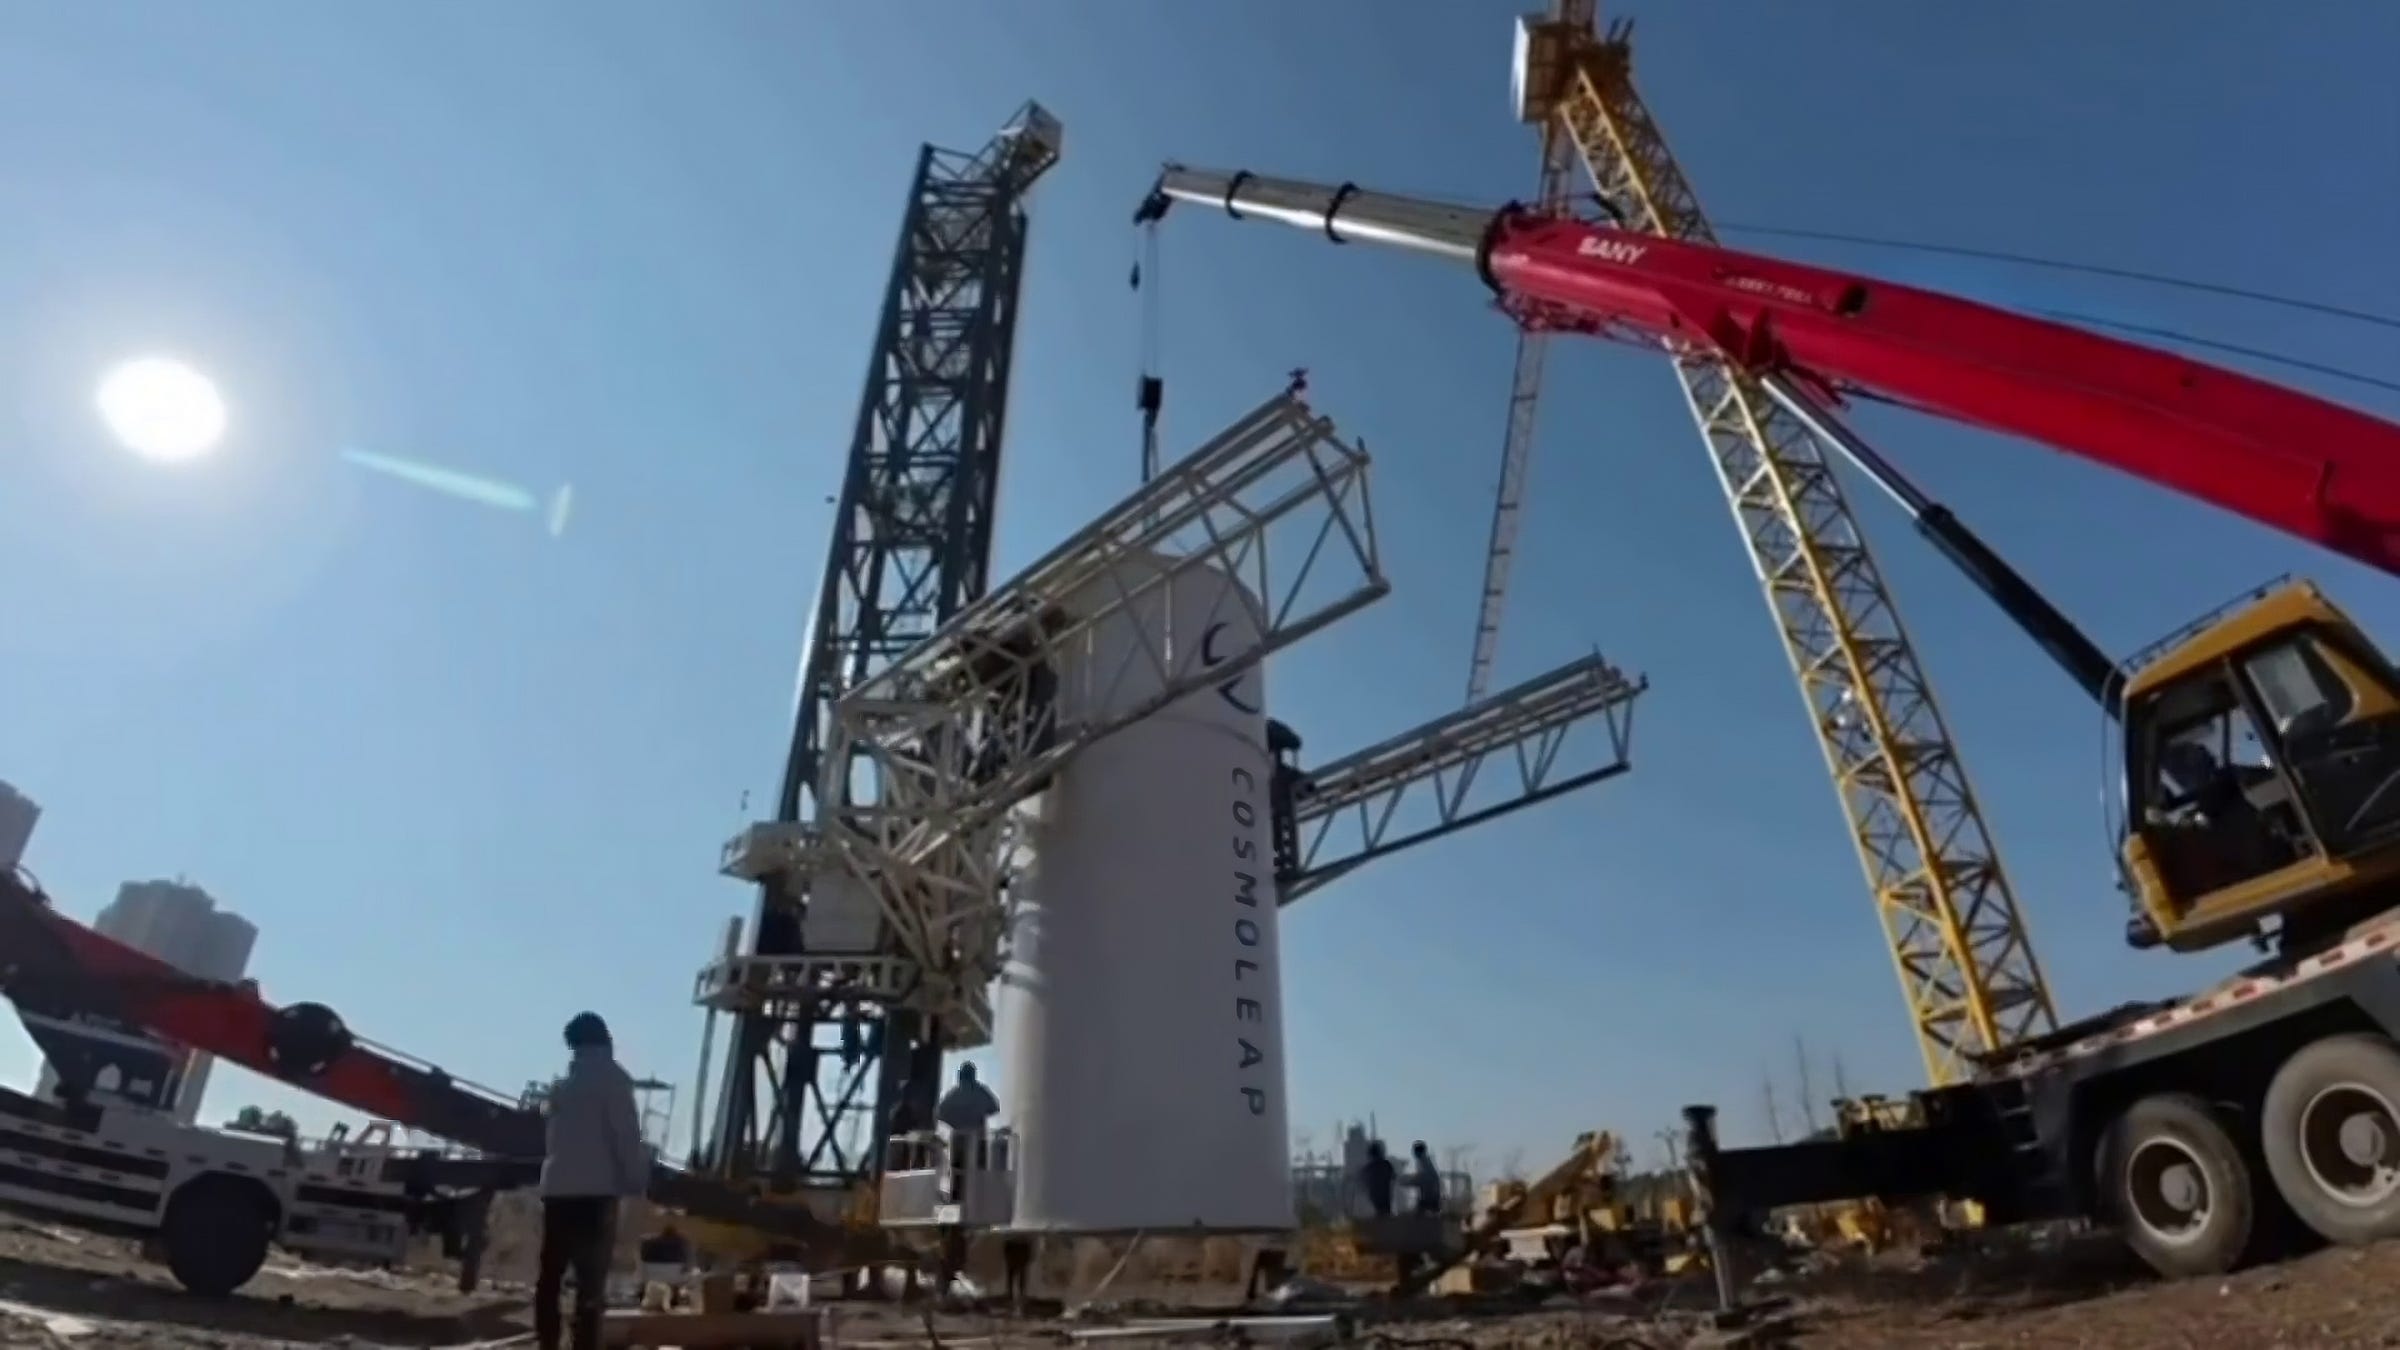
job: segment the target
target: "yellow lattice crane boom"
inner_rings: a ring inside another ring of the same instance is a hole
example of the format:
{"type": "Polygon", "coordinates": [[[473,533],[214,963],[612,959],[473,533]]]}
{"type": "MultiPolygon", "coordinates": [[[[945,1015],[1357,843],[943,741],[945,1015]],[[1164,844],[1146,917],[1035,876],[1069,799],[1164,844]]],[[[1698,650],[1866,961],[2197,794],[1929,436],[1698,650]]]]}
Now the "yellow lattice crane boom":
{"type": "MultiPolygon", "coordinates": [[[[1491,529],[1465,697],[1471,705],[1487,694],[1505,607],[1522,508],[1524,485],[1535,435],[1536,419],[1549,333],[1531,325],[1519,327],[1491,529]]],[[[1547,119],[1541,126],[1541,168],[1534,204],[1541,211],[1555,213],[1565,210],[1577,151],[1561,123],[1547,119]]],[[[1593,20],[1595,0],[1558,0],[1555,21],[1588,31],[1593,20]]]]}
{"type": "MultiPolygon", "coordinates": [[[[1974,1056],[2053,1028],[2056,1016],[2021,914],[1954,744],[1882,577],[1816,435],[1760,389],[1708,355],[1670,355],[1764,589],[1833,776],[1895,961],[1929,1076],[1938,1085],[1964,1077],[1974,1056]]],[[[1546,152],[1562,138],[1580,157],[1603,207],[1627,228],[1714,245],[1715,233],[1632,81],[1629,22],[1596,32],[1589,3],[1563,0],[1550,16],[1520,19],[1513,75],[1518,116],[1542,130],[1546,152]]]]}

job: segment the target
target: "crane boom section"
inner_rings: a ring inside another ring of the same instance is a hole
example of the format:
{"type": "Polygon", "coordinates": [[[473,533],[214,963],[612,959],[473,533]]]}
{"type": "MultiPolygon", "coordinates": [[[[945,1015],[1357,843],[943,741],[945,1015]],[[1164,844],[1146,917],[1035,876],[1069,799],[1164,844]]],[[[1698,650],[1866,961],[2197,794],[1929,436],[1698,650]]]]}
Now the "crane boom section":
{"type": "MultiPolygon", "coordinates": [[[[318,1003],[269,1004],[250,986],[202,980],[66,917],[39,890],[6,869],[0,871],[0,997],[54,1023],[85,1020],[130,1027],[208,1054],[370,1116],[463,1145],[482,1157],[450,1160],[451,1171],[473,1186],[528,1184],[547,1150],[542,1111],[355,1036],[332,1010],[318,1003]]],[[[842,1236],[805,1206],[786,1204],[652,1160],[647,1195],[661,1205],[798,1243],[831,1243],[842,1236]]],[[[72,1064],[53,1059],[63,1085],[74,1077],[72,1064]]],[[[432,1167],[425,1159],[394,1159],[392,1166],[432,1167]]]]}
{"type": "MultiPolygon", "coordinates": [[[[1830,454],[1756,382],[1696,344],[1685,343],[1671,360],[1762,587],[1837,791],[1932,1082],[1952,1082],[1970,1073],[1976,1057],[2049,1029],[2056,1018],[2013,895],[1946,727],[1828,460],[1830,454]]],[[[1339,239],[1356,237],[1362,219],[1387,242],[1477,264],[1489,285],[1490,244],[1511,218],[1503,213],[1239,175],[1196,175],[1169,170],[1159,192],[1220,205],[1236,215],[1269,214],[1339,239]]],[[[1705,223],[1659,148],[1635,190],[1604,194],[1612,209],[1682,239],[1705,234],[1705,223]]],[[[1587,127],[1560,113],[1597,183],[1607,163],[1587,127]]]]}
{"type": "Polygon", "coordinates": [[[1323,230],[1330,238],[1383,243],[1472,263],[1519,319],[1538,326],[1599,334],[1623,332],[1713,352],[1753,373],[1786,371],[1828,391],[1865,390],[1957,420],[2034,439],[2323,546],[2386,572],[2400,573],[2400,427],[2339,404],[2209,364],[1938,292],[1590,222],[1460,206],[1286,180],[1170,169],[1159,186],[1170,197],[1222,205],[1238,216],[1263,215],[1323,230]]]}
{"type": "MultiPolygon", "coordinates": [[[[1533,445],[1549,334],[1531,326],[1518,329],[1491,528],[1464,702],[1470,706],[1485,696],[1496,660],[1500,626],[1504,616],[1533,445]]],[[[1553,215],[1564,208],[1575,146],[1562,129],[1554,124],[1544,127],[1536,208],[1553,215]]],[[[1589,0],[1571,0],[1569,21],[1589,26],[1589,0]]]]}

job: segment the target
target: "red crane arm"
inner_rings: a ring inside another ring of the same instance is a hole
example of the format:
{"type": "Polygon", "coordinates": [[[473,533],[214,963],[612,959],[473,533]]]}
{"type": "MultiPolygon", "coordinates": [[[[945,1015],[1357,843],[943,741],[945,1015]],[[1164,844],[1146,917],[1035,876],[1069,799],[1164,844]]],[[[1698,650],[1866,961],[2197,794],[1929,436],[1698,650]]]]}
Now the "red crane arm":
{"type": "Polygon", "coordinates": [[[1653,339],[1714,352],[1756,376],[1783,376],[1826,392],[1868,391],[1966,423],[2025,436],[2322,545],[2387,572],[2400,573],[2400,427],[2336,403],[2194,360],[1929,290],[1584,221],[1456,205],[1299,181],[1168,166],[1143,211],[1155,214],[1171,199],[1216,206],[1239,218],[1262,216],[1323,233],[1334,242],[1371,241],[1473,264],[1519,321],[1552,329],[1653,339]]]}
{"type": "MultiPolygon", "coordinates": [[[[528,1182],[547,1149],[542,1113],[401,1056],[360,1042],[322,1003],[269,1004],[252,987],[201,980],[58,913],[41,891],[0,867],[0,994],[14,1003],[65,1083],[73,1073],[71,1046],[38,1023],[97,1017],[211,1054],[345,1106],[467,1146],[486,1156],[454,1170],[477,1185],[528,1182]]],[[[663,1205],[802,1245],[840,1244],[843,1235],[803,1206],[653,1162],[648,1196],[663,1205]]]]}
{"type": "Polygon", "coordinates": [[[456,1081],[439,1070],[359,1043],[329,1008],[308,1002],[277,1008],[249,987],[202,980],[67,918],[14,876],[0,870],[0,990],[24,1012],[59,1020],[96,1015],[210,1054],[375,1117],[423,1130],[499,1157],[538,1160],[546,1148],[542,1116],[494,1093],[456,1081]]]}
{"type": "Polygon", "coordinates": [[[1486,269],[1499,290],[1531,321],[1586,332],[1624,326],[1666,341],[1707,345],[1752,370],[1784,369],[1828,388],[1867,389],[1960,421],[2037,440],[2307,539],[2389,572],[2400,572],[2400,426],[2301,392],[2190,359],[1934,291],[1573,220],[1509,215],[1494,232],[1486,269]]]}

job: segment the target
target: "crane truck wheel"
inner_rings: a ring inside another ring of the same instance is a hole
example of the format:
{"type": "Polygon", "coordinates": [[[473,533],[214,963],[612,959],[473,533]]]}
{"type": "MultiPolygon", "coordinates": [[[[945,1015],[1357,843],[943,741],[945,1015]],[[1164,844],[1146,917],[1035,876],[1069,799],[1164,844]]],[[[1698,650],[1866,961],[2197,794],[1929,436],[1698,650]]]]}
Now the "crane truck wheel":
{"type": "Polygon", "coordinates": [[[2160,1094],[2136,1101],[2112,1124],[2101,1144],[2098,1171],[2104,1213],[2136,1254],[2157,1272],[2172,1277],[2216,1274],[2235,1268],[2250,1252],[2259,1227],[2256,1182],[2241,1146],[2207,1102],[2186,1094],[2160,1094]]]}
{"type": "Polygon", "coordinates": [[[2269,1084],[2261,1116],[2262,1146],[2267,1166],[2281,1195],[2305,1224],[2328,1241],[2353,1246],[2400,1235],[2400,1048],[2382,1036],[2356,1033],[2319,1040],[2291,1055],[2269,1084]]]}
{"type": "Polygon", "coordinates": [[[263,1264],[277,1224],[272,1197],[253,1179],[208,1172],[179,1186],[169,1199],[157,1237],[170,1272],[187,1291],[205,1297],[222,1297],[245,1285],[263,1264]]]}

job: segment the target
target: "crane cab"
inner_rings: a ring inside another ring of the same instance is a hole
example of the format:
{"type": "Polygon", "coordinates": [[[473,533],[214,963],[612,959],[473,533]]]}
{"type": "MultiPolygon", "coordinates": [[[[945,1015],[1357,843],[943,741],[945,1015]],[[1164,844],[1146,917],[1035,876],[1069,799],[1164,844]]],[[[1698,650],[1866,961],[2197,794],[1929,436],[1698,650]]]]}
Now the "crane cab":
{"type": "Polygon", "coordinates": [[[2121,688],[2125,813],[2120,859],[2138,911],[2129,937],[2138,945],[2192,951],[2267,932],[2270,918],[2286,951],[2300,950],[2400,901],[2400,677],[2344,614],[2307,581],[2276,586],[2180,635],[2126,678],[2121,688]]]}

